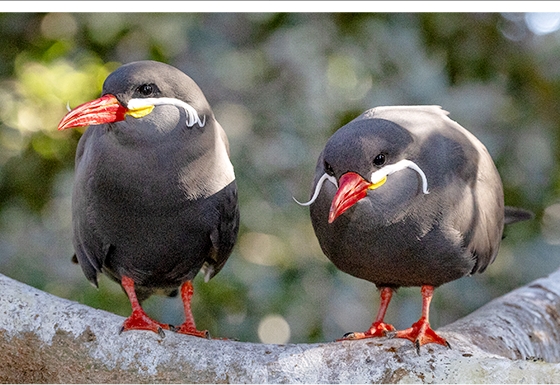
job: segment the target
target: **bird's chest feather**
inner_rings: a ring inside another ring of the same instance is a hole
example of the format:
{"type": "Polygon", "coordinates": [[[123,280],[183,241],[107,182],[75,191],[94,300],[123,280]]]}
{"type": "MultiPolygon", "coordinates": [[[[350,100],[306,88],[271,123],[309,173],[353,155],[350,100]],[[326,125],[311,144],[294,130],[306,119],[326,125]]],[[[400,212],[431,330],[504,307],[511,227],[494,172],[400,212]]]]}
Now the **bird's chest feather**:
{"type": "Polygon", "coordinates": [[[166,215],[189,204],[185,188],[180,182],[183,161],[177,149],[164,147],[160,149],[152,148],[138,150],[124,147],[115,150],[107,150],[98,155],[97,161],[89,164],[87,183],[82,187],[94,197],[92,203],[108,209],[134,213],[136,216],[145,213],[150,216],[157,215],[166,215]]]}
{"type": "Polygon", "coordinates": [[[366,199],[361,200],[333,223],[328,224],[326,218],[313,224],[322,230],[317,232],[321,238],[320,242],[325,253],[338,268],[350,274],[373,282],[379,285],[410,286],[429,284],[437,286],[467,274],[474,265],[474,260],[462,244],[462,235],[447,224],[445,217],[441,213],[436,201],[420,195],[417,198],[410,200],[408,206],[392,207],[387,206],[382,210],[370,200],[366,199]]]}
{"type": "Polygon", "coordinates": [[[192,199],[186,190],[189,187],[180,182],[186,161],[182,154],[172,147],[164,149],[144,149],[140,150],[123,147],[116,149],[108,145],[98,144],[94,151],[84,153],[82,160],[83,164],[78,168],[75,189],[75,196],[83,197],[85,201],[78,205],[86,210],[76,213],[85,227],[84,231],[92,231],[104,244],[131,243],[138,243],[138,248],[167,247],[178,242],[184,242],[185,234],[206,234],[214,226],[215,216],[211,207],[207,211],[208,199],[192,199]]]}

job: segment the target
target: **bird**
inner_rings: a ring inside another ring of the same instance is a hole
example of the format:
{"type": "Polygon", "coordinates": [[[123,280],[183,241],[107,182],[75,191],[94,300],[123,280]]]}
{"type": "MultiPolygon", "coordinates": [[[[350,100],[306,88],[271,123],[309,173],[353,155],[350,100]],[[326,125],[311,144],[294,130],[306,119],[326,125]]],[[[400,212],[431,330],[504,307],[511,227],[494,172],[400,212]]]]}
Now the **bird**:
{"type": "Polygon", "coordinates": [[[486,148],[475,136],[449,117],[449,113],[438,106],[381,106],[368,110],[336,131],[328,140],[317,161],[310,200],[302,205],[309,206],[312,225],[322,250],[338,269],[351,275],[374,283],[380,291],[380,304],[376,318],[368,331],[347,333],[339,340],[352,340],[385,336],[409,339],[419,352],[422,345],[433,343],[449,347],[449,343],[432,329],[429,322],[429,309],[434,289],[447,282],[484,271],[496,258],[503,233],[504,225],[531,218],[532,213],[523,209],[505,206],[502,183],[494,163],[486,148]],[[417,287],[421,287],[422,311],[421,318],[408,329],[398,331],[384,319],[393,294],[399,287],[417,287]]]}
{"type": "Polygon", "coordinates": [[[66,114],[58,125],[58,130],[88,126],[78,143],[75,159],[75,173],[72,197],[72,217],[74,256],[89,281],[97,287],[99,274],[104,274],[121,285],[130,300],[132,313],[124,322],[119,333],[130,330],[149,330],[165,337],[163,329],[209,339],[207,330],[197,331],[191,309],[191,301],[194,291],[192,281],[201,270],[207,282],[221,270],[232,252],[239,230],[239,210],[234,169],[229,157],[229,141],[201,89],[190,77],[177,68],[162,62],[143,60],[121,65],[105,79],[101,97],[78,106],[66,114]],[[180,292],[186,319],[179,327],[161,323],[146,315],[141,303],[153,294],[176,296],[180,292]]]}

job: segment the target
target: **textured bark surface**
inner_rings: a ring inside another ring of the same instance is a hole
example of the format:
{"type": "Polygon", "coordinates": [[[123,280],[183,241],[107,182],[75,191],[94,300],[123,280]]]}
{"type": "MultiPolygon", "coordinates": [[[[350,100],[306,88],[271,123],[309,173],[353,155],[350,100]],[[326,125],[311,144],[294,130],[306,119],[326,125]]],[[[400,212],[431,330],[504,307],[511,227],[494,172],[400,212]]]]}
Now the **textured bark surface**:
{"type": "Polygon", "coordinates": [[[366,340],[309,344],[270,345],[220,340],[207,340],[166,332],[164,339],[151,332],[135,331],[117,334],[124,318],[56,297],[0,275],[0,382],[24,383],[142,383],[151,382],[214,383],[425,383],[543,383],[560,382],[560,270],[546,278],[542,278],[491,302],[470,315],[438,330],[450,342],[452,349],[432,344],[423,346],[419,356],[410,341],[384,338],[366,340]]]}

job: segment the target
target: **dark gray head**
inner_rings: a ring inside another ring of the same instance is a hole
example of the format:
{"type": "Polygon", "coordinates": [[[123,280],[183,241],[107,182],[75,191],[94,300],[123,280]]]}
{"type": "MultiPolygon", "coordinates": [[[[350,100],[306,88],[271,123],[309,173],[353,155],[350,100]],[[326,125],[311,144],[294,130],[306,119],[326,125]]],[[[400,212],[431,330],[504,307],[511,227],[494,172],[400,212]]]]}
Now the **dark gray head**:
{"type": "Polygon", "coordinates": [[[77,153],[77,162],[88,143],[95,148],[96,157],[102,155],[108,169],[129,168],[136,171],[134,175],[139,175],[139,171],[149,168],[146,161],[150,159],[159,159],[170,168],[163,173],[174,173],[176,169],[180,170],[179,182],[185,187],[188,196],[197,197],[210,195],[234,180],[233,168],[229,159],[229,144],[223,129],[217,121],[203,93],[191,78],[175,67],[155,61],[139,61],[123,65],[108,76],[103,87],[103,95],[99,98],[76,107],[63,118],[58,129],[93,125],[82,138],[77,153]]]}
{"type": "MultiPolygon", "coordinates": [[[[359,192],[354,187],[348,192],[352,204],[343,206],[341,212],[332,213],[331,222],[354,204],[367,195],[372,197],[375,202],[392,203],[383,205],[379,210],[386,212],[392,208],[400,210],[406,209],[411,198],[432,192],[438,195],[453,181],[460,180],[462,184],[474,184],[479,172],[490,172],[493,176],[492,180],[501,186],[496,170],[484,146],[471,134],[459,125],[447,117],[447,113],[438,107],[430,106],[411,106],[409,107],[380,107],[368,111],[337,131],[328,141],[317,163],[315,182],[316,192],[323,187],[317,183],[323,176],[338,188],[341,180],[353,179],[355,183],[361,182],[359,192]]],[[[345,200],[341,190],[339,198],[345,200]]]]}
{"type": "Polygon", "coordinates": [[[110,94],[114,95],[121,105],[127,106],[132,99],[159,98],[172,98],[186,103],[194,108],[199,115],[207,115],[211,114],[211,109],[204,95],[196,83],[188,76],[177,68],[167,64],[155,61],[139,61],[126,64],[120,67],[108,76],[103,85],[103,95],[110,94]]]}
{"type": "Polygon", "coordinates": [[[109,75],[104,84],[102,97],[77,107],[65,116],[59,125],[59,130],[90,125],[111,124],[124,121],[143,130],[148,134],[159,131],[166,132],[174,128],[179,119],[186,121],[185,125],[189,128],[196,127],[203,128],[207,121],[214,120],[212,111],[203,93],[193,80],[181,71],[174,67],[163,63],[152,61],[139,61],[123,65],[109,75]]]}

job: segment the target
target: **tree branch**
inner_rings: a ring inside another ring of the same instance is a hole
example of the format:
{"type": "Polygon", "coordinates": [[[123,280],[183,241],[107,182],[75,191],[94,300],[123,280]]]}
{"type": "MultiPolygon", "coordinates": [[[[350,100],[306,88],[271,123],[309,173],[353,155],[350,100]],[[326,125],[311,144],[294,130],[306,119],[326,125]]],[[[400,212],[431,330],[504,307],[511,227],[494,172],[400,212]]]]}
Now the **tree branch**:
{"type": "Polygon", "coordinates": [[[206,383],[226,382],[245,383],[328,383],[463,382],[522,382],[539,383],[560,381],[560,270],[547,277],[535,281],[487,304],[470,315],[438,330],[451,343],[451,349],[431,344],[422,347],[419,356],[410,341],[386,338],[314,344],[269,345],[221,340],[208,340],[167,332],[163,339],[151,332],[135,331],[118,334],[118,330],[123,321],[122,317],[56,297],[0,275],[0,382],[131,383],[159,382],[206,383]]]}

